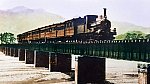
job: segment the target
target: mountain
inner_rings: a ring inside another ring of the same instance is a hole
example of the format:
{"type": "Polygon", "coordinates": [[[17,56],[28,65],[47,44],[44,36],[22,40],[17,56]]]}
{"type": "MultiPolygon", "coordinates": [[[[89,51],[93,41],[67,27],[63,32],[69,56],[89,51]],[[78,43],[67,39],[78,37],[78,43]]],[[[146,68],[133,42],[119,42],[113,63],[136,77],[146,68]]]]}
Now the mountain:
{"type": "Polygon", "coordinates": [[[140,31],[147,34],[150,34],[150,27],[148,28],[149,27],[144,27],[133,24],[125,22],[112,21],[112,28],[116,28],[117,32],[117,35],[127,33],[125,32],[132,31],[140,31]]]}
{"type": "Polygon", "coordinates": [[[64,18],[58,15],[51,13],[48,12],[44,10],[40,9],[31,9],[21,6],[16,7],[11,9],[5,10],[0,10],[0,32],[10,32],[15,34],[16,35],[30,30],[38,28],[44,26],[59,22],[64,20],[64,18]]]}
{"type": "Polygon", "coordinates": [[[7,12],[18,13],[31,13],[35,11],[32,9],[27,8],[23,6],[17,6],[17,7],[10,9],[7,10],[7,12]]]}
{"type": "MultiPolygon", "coordinates": [[[[5,10],[0,10],[0,33],[3,32],[10,32],[15,34],[15,35],[38,28],[44,26],[49,25],[54,23],[58,23],[64,20],[64,18],[58,15],[51,13],[48,12],[42,9],[33,9],[27,8],[23,6],[19,6],[11,9],[5,10]]],[[[117,30],[117,35],[125,33],[129,31],[142,31],[144,33],[150,33],[150,28],[148,28],[140,26],[135,25],[130,23],[124,22],[122,22],[112,21],[112,28],[114,28],[114,26],[117,30]]],[[[73,16],[72,18],[74,18],[73,16]]]]}

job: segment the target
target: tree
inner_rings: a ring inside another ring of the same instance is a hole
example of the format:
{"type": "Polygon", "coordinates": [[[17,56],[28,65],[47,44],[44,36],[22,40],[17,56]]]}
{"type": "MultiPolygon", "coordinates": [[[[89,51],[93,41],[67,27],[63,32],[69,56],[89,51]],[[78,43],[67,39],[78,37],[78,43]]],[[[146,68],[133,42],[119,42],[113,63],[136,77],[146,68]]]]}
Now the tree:
{"type": "Polygon", "coordinates": [[[1,44],[13,44],[15,42],[16,38],[15,39],[14,34],[5,32],[6,33],[1,33],[0,36],[1,44]]]}
{"type": "Polygon", "coordinates": [[[144,37],[147,39],[150,39],[150,34],[148,34],[144,37]]]}
{"type": "Polygon", "coordinates": [[[116,38],[116,40],[130,40],[143,39],[145,38],[145,34],[143,32],[139,31],[130,31],[124,34],[118,35],[116,38]]]}
{"type": "Polygon", "coordinates": [[[140,33],[139,34],[134,32],[135,33],[127,33],[126,37],[124,38],[127,40],[133,40],[140,39],[144,39],[144,35],[140,33]]]}

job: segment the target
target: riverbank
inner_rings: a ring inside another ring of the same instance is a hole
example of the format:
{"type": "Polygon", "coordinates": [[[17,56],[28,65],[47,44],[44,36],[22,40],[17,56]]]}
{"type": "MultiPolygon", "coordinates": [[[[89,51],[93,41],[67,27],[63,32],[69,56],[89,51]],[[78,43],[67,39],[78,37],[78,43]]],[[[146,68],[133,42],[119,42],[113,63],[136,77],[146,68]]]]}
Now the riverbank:
{"type": "Polygon", "coordinates": [[[2,53],[0,53],[0,84],[53,84],[51,83],[57,84],[62,83],[60,84],[65,84],[69,83],[70,84],[75,83],[72,81],[68,81],[69,78],[71,78],[67,75],[63,73],[57,72],[48,72],[50,71],[46,68],[35,68],[33,64],[25,64],[24,62],[18,61],[18,57],[14,57],[6,56],[2,53]]]}
{"type": "MultiPolygon", "coordinates": [[[[6,56],[2,53],[0,51],[0,84],[72,84],[76,83],[73,81],[69,81],[70,76],[67,75],[63,73],[57,72],[48,72],[50,71],[46,68],[35,68],[33,64],[25,64],[24,62],[18,61],[18,57],[14,57],[6,56]]],[[[142,62],[131,61],[121,60],[110,59],[106,59],[106,80],[116,84],[138,84],[138,73],[137,64],[142,62]]],[[[73,63],[72,65],[74,65],[73,63]]]]}

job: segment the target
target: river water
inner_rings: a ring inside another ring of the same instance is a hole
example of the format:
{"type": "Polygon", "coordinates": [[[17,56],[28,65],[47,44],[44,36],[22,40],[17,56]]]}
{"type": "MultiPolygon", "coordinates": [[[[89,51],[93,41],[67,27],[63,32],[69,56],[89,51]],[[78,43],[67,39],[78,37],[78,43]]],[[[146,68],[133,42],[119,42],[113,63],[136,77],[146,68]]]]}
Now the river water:
{"type": "MultiPolygon", "coordinates": [[[[35,68],[34,65],[31,64],[30,66],[28,63],[28,65],[23,62],[18,61],[18,57],[14,58],[15,57],[5,56],[4,54],[0,53],[0,84],[24,84],[28,83],[37,84],[74,84],[74,81],[68,81],[64,80],[69,78],[69,76],[62,73],[56,72],[49,72],[49,70],[44,68],[35,68]]],[[[106,61],[106,80],[116,84],[138,84],[138,73],[137,64],[140,63],[145,63],[143,62],[129,61],[123,60],[119,60],[111,59],[107,58],[106,61]]],[[[75,62],[75,56],[73,56],[72,64],[72,68],[74,68],[75,62]]]]}
{"type": "Polygon", "coordinates": [[[137,65],[139,62],[132,61],[118,60],[111,59],[107,59],[106,62],[106,79],[111,82],[113,83],[120,84],[138,84],[138,72],[137,65]]]}
{"type": "MultiPolygon", "coordinates": [[[[122,60],[118,60],[114,59],[106,58],[106,80],[112,83],[119,84],[138,84],[138,70],[137,65],[140,64],[148,64],[144,62],[132,61],[122,60]]],[[[74,57],[73,55],[73,60],[74,58],[72,65],[74,68],[74,61],[76,56],[77,58],[77,55],[75,55],[74,57]]]]}

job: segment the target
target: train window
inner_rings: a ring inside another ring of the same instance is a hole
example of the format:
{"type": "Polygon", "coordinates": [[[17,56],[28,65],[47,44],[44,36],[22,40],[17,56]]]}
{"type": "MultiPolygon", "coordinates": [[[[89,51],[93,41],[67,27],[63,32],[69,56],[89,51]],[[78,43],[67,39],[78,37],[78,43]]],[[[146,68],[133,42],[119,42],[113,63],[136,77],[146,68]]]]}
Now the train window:
{"type": "Polygon", "coordinates": [[[70,22],[70,27],[72,27],[72,22],[70,22]]]}
{"type": "Polygon", "coordinates": [[[43,30],[39,30],[39,33],[43,33],[43,30]]]}
{"type": "Polygon", "coordinates": [[[55,30],[63,30],[64,28],[64,26],[59,26],[61,27],[56,27],[55,30]]]}
{"type": "Polygon", "coordinates": [[[73,26],[73,22],[70,22],[70,27],[72,27],[73,26]]]}
{"type": "Polygon", "coordinates": [[[71,24],[69,22],[69,27],[71,27],[71,24]]]}
{"type": "Polygon", "coordinates": [[[55,31],[55,28],[52,28],[52,31],[55,31]]]}
{"type": "Polygon", "coordinates": [[[49,29],[49,32],[52,32],[52,29],[49,29]]]}
{"type": "Polygon", "coordinates": [[[69,21],[69,27],[71,27],[71,23],[69,21]]]}
{"type": "Polygon", "coordinates": [[[47,32],[49,32],[49,29],[47,29],[47,32]]]}
{"type": "Polygon", "coordinates": [[[48,29],[48,32],[50,32],[50,29],[48,29]]]}
{"type": "Polygon", "coordinates": [[[69,27],[69,23],[67,23],[67,27],[69,27]]]}
{"type": "Polygon", "coordinates": [[[56,30],[54,29],[56,28],[52,28],[52,31],[56,30]]]}
{"type": "Polygon", "coordinates": [[[46,30],[44,30],[46,29],[42,30],[43,34],[46,30]]]}
{"type": "Polygon", "coordinates": [[[35,34],[38,34],[37,30],[36,32],[35,30],[35,34]]]}
{"type": "Polygon", "coordinates": [[[72,22],[70,22],[65,25],[68,27],[72,27],[72,22]]]}

